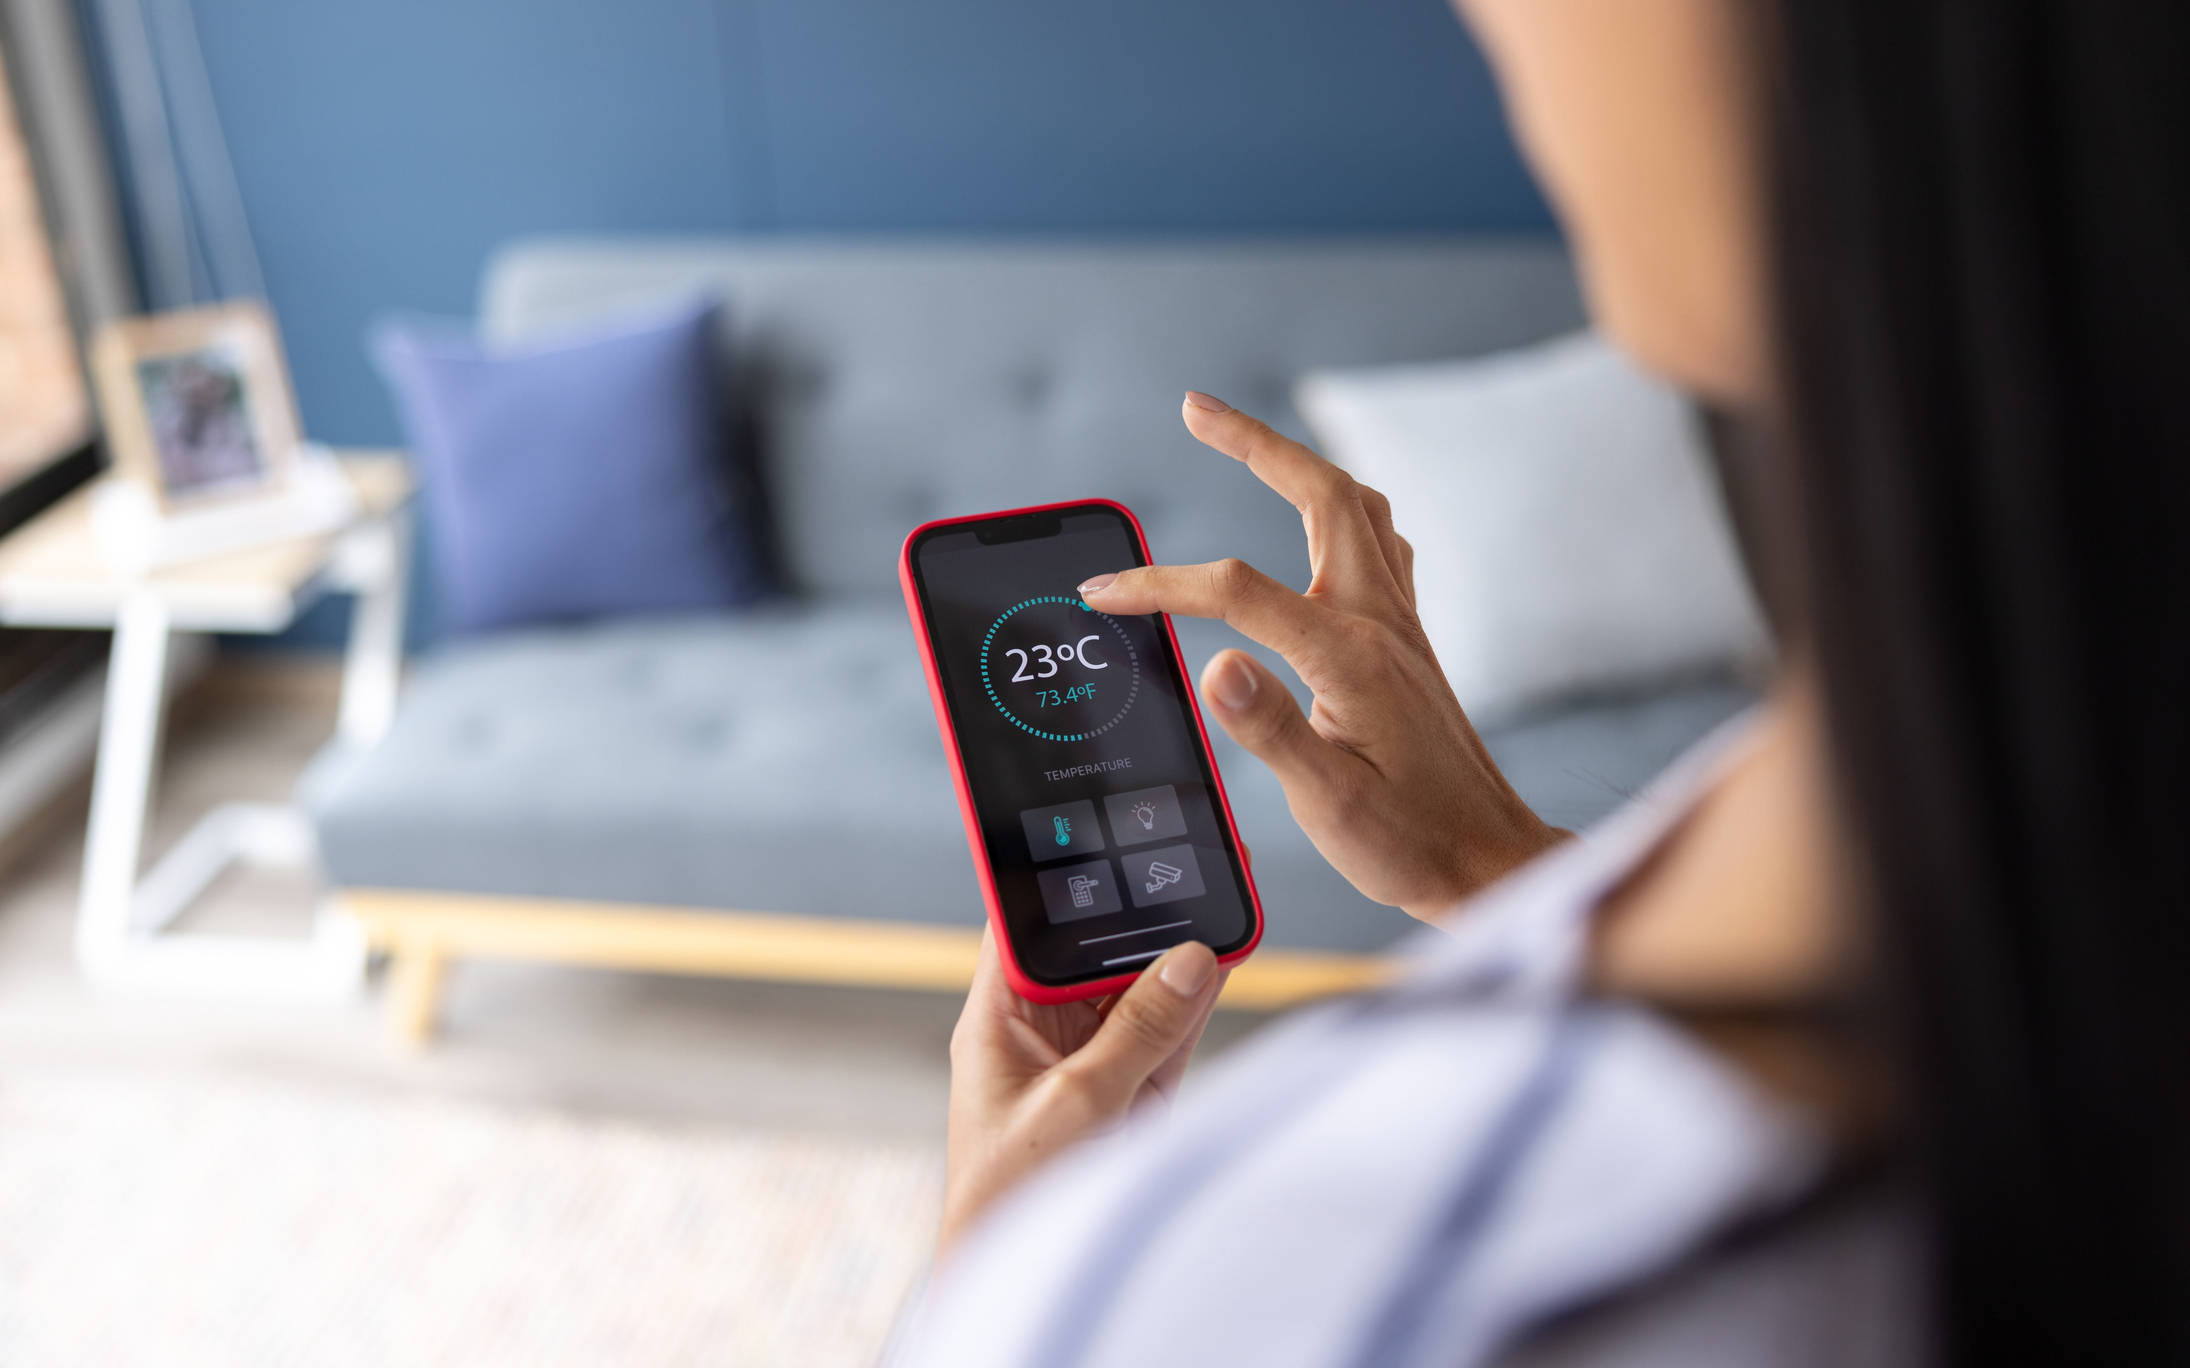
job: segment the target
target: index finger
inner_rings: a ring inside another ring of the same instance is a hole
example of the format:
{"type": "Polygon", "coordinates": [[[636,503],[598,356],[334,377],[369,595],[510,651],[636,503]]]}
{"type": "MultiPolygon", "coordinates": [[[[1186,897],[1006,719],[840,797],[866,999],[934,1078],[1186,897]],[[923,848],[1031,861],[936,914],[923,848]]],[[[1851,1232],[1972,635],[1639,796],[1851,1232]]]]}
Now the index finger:
{"type": "Polygon", "coordinates": [[[1298,670],[1299,660],[1325,632],[1318,630],[1329,611],[1236,558],[1194,566],[1150,566],[1133,568],[1087,581],[1078,589],[1089,606],[1111,615],[1138,615],[1159,612],[1222,620],[1256,642],[1275,650],[1298,670]]]}
{"type": "Polygon", "coordinates": [[[1397,585],[1383,542],[1357,482],[1349,474],[1304,445],[1283,436],[1255,417],[1227,406],[1212,410],[1204,404],[1223,405],[1221,400],[1191,392],[1181,409],[1188,429],[1203,443],[1248,465],[1262,481],[1292,504],[1302,516],[1317,581],[1335,569],[1345,585],[1374,585],[1396,591],[1397,585]]]}
{"type": "Polygon", "coordinates": [[[1002,970],[1000,953],[995,942],[993,927],[985,924],[972,979],[969,985],[967,1002],[969,1012],[977,1010],[983,1012],[1010,1011],[1017,1000],[1002,970]]]}

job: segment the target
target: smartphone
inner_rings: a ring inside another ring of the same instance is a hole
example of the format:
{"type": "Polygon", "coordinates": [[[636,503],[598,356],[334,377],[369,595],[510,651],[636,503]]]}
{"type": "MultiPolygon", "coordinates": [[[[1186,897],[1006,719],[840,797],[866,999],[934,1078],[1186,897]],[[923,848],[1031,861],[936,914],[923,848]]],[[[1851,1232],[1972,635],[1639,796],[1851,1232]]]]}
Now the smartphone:
{"type": "Polygon", "coordinates": [[[1139,521],[1120,503],[1094,500],[935,521],[913,530],[903,548],[900,573],[990,919],[1010,984],[1024,998],[1052,1004],[1116,992],[1172,945],[1199,939],[1229,964],[1250,954],[1262,934],[1261,908],[1195,698],[1166,616],[1108,616],[1085,605],[1075,587],[1094,576],[1151,563],[1139,521]]]}

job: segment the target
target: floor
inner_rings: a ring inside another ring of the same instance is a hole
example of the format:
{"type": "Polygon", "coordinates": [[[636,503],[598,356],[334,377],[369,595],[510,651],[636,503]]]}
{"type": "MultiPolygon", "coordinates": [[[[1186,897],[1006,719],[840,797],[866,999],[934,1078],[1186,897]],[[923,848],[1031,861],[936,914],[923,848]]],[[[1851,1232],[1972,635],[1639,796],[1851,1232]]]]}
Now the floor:
{"type": "MultiPolygon", "coordinates": [[[[377,1014],[377,987],[352,1005],[314,1009],[98,994],[81,984],[68,957],[86,799],[80,792],[59,803],[0,873],[0,1068],[75,1064],[210,1073],[253,1081],[300,1080],[630,1119],[725,1125],[774,1132],[939,1142],[946,1112],[947,1042],[958,1004],[950,995],[749,983],[503,964],[463,965],[449,985],[441,1041],[421,1056],[390,1045],[377,1014]]],[[[220,662],[175,705],[149,852],[154,857],[217,800],[281,797],[333,728],[335,690],[331,664],[245,658],[220,662]]],[[[303,876],[249,871],[224,878],[182,925],[302,936],[313,889],[303,876]]],[[[1213,1025],[1202,1057],[1214,1056],[1262,1024],[1259,1016],[1225,1013],[1213,1025]]]]}

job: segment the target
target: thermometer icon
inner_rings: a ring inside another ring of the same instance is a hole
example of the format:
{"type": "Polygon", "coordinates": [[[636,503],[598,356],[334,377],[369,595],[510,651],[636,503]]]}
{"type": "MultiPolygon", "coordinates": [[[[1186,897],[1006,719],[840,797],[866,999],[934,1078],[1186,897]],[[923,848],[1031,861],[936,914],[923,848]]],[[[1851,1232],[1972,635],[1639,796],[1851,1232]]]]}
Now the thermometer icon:
{"type": "Polygon", "coordinates": [[[1055,842],[1060,846],[1065,846],[1071,844],[1070,823],[1068,818],[1061,816],[1055,816],[1053,820],[1055,832],[1055,842]]]}

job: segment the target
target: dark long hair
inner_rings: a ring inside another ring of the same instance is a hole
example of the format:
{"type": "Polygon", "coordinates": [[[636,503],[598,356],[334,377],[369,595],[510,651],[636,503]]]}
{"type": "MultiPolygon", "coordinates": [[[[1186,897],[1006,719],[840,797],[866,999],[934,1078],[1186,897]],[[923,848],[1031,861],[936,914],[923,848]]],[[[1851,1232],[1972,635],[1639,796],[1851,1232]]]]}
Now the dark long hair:
{"type": "Polygon", "coordinates": [[[1786,420],[1802,517],[1802,624],[1820,662],[1838,787],[1878,926],[1887,990],[1907,1047],[1911,1146],[1931,1210],[1942,1353],[1955,1364],[2190,1364],[2190,3],[2158,0],[1763,0],[1773,85],[1777,291],[1786,420]]]}

